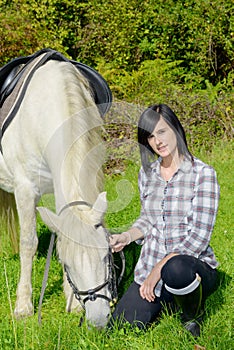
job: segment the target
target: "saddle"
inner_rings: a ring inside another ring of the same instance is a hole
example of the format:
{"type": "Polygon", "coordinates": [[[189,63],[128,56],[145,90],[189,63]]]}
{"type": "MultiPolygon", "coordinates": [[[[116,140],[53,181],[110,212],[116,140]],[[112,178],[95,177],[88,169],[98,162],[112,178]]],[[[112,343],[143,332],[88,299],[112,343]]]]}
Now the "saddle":
{"type": "Polygon", "coordinates": [[[15,58],[0,69],[0,112],[7,99],[12,95],[18,93],[17,88],[18,83],[24,79],[26,79],[23,86],[20,96],[17,96],[17,100],[12,110],[10,107],[5,120],[0,120],[1,126],[0,124],[1,132],[0,139],[17,112],[24,95],[29,82],[35,70],[44,64],[49,60],[53,60],[71,62],[85,77],[88,81],[90,85],[94,98],[96,104],[102,117],[107,113],[110,108],[112,101],[112,94],[106,81],[96,70],[82,63],[73,60],[69,60],[60,53],[51,49],[43,49],[31,55],[24,57],[15,58]]]}

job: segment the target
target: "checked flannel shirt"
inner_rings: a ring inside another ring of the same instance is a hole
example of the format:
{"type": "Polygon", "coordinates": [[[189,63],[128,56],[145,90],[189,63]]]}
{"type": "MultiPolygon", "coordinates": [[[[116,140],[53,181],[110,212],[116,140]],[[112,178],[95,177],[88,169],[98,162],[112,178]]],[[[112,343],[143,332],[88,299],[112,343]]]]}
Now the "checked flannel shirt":
{"type": "MultiPolygon", "coordinates": [[[[160,167],[161,157],[156,162],[152,163],[150,174],[146,175],[142,167],[139,173],[138,183],[141,201],[141,212],[140,216],[132,226],[139,228],[144,235],[144,239],[138,243],[142,244],[141,254],[135,269],[134,278],[135,282],[141,285],[154,267],[160,260],[170,253],[175,253],[191,255],[209,264],[212,268],[216,268],[218,264],[215,257],[212,249],[209,245],[218,207],[219,195],[219,187],[215,170],[210,166],[195,157],[193,162],[186,160],[182,162],[178,170],[169,181],[165,181],[160,174],[160,167]]],[[[155,289],[156,296],[161,296],[162,280],[160,280],[155,289]]]]}

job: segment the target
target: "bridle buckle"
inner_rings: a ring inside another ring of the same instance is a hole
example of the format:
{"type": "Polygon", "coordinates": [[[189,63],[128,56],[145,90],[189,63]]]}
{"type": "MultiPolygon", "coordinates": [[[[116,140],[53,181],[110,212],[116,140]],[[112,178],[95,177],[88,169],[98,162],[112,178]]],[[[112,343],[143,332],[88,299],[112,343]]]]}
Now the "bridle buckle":
{"type": "Polygon", "coordinates": [[[95,301],[97,299],[97,295],[96,295],[94,290],[88,290],[87,294],[89,295],[87,297],[89,301],[95,301]]]}

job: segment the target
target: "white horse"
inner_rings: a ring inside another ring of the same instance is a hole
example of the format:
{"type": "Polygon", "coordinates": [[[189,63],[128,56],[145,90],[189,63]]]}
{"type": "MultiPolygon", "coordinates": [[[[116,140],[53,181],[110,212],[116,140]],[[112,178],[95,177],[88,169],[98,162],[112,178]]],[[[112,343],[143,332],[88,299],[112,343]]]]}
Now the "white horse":
{"type": "MultiPolygon", "coordinates": [[[[43,220],[51,230],[57,233],[57,247],[59,258],[68,276],[69,284],[65,276],[64,281],[64,288],[67,301],[66,310],[70,309],[73,292],[88,291],[78,296],[85,300],[86,318],[92,324],[98,327],[104,327],[107,322],[110,309],[109,305],[110,291],[108,287],[109,269],[108,259],[109,245],[106,232],[101,223],[107,207],[105,193],[101,192],[103,185],[102,166],[104,159],[104,149],[100,133],[102,126],[102,119],[95,103],[87,81],[74,65],[69,62],[63,62],[50,60],[36,71],[33,76],[17,114],[6,130],[2,139],[2,154],[0,154],[0,187],[8,192],[14,192],[20,224],[20,254],[21,272],[17,290],[16,306],[14,312],[17,317],[25,316],[33,314],[31,277],[32,271],[32,261],[37,249],[38,241],[36,230],[36,205],[43,194],[53,192],[55,197],[56,214],[45,207],[37,208],[43,220]]],[[[77,307],[77,300],[72,307],[77,307]]]]}

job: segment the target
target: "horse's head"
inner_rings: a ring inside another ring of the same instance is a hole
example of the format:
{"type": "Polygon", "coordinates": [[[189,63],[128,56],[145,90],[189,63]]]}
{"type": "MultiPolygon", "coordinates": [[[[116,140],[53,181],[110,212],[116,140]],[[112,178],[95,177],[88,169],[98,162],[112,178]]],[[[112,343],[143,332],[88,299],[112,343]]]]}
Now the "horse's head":
{"type": "Polygon", "coordinates": [[[66,205],[58,216],[45,208],[38,208],[38,209],[43,220],[51,230],[56,232],[58,236],[57,248],[60,259],[64,267],[69,282],[76,296],[81,302],[86,312],[86,319],[93,325],[100,328],[106,325],[110,311],[110,307],[109,303],[112,297],[111,292],[111,287],[113,283],[112,266],[111,253],[108,240],[108,236],[106,231],[102,224],[104,214],[107,208],[107,203],[105,193],[101,193],[98,197],[95,203],[92,207],[83,201],[72,202],[72,206],[66,205]]]}

